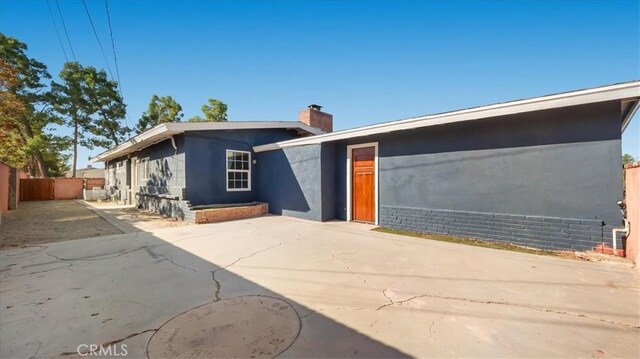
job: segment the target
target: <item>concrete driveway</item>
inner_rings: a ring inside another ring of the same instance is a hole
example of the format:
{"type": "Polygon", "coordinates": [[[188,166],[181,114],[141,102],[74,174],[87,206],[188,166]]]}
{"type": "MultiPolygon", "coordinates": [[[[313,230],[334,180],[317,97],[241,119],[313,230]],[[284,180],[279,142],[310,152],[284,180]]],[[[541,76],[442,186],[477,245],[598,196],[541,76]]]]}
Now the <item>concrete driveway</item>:
{"type": "Polygon", "coordinates": [[[0,358],[28,357],[77,356],[85,355],[92,344],[113,350],[102,354],[122,354],[123,344],[128,357],[331,357],[639,357],[640,290],[634,270],[568,259],[538,256],[371,232],[369,226],[337,222],[317,223],[281,217],[269,216],[249,220],[116,235],[1,251],[0,358]]]}

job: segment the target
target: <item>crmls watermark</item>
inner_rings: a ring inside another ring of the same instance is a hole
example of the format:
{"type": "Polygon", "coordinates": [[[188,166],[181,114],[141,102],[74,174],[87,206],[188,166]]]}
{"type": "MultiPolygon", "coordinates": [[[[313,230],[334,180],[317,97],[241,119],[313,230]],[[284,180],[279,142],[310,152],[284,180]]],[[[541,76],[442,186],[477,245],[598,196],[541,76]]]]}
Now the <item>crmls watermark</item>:
{"type": "Polygon", "coordinates": [[[86,357],[125,357],[128,355],[127,346],[126,344],[114,345],[109,345],[105,346],[96,344],[80,344],[77,348],[77,352],[79,356],[86,357]]]}

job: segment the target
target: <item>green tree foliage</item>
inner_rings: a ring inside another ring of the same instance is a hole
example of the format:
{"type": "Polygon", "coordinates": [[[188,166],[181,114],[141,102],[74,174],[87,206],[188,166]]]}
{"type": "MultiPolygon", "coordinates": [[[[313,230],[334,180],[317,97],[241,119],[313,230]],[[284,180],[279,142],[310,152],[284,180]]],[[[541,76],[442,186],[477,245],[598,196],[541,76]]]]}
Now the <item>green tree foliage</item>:
{"type": "Polygon", "coordinates": [[[188,122],[227,122],[227,105],[221,101],[216,99],[210,98],[207,104],[203,105],[201,109],[205,117],[195,116],[189,119],[188,122]]]}
{"type": "Polygon", "coordinates": [[[50,173],[50,168],[55,168],[63,167],[66,160],[64,155],[66,138],[53,135],[49,126],[61,124],[61,120],[53,114],[51,104],[51,94],[48,88],[47,81],[51,78],[45,65],[31,58],[26,55],[27,45],[17,40],[0,33],[0,89],[2,94],[0,98],[0,138],[4,142],[0,152],[0,160],[6,162],[12,166],[26,170],[34,176],[48,177],[57,173],[50,173]]]}
{"type": "Polygon", "coordinates": [[[150,102],[147,110],[142,115],[136,127],[136,132],[141,133],[159,124],[171,122],[180,122],[184,116],[181,105],[174,100],[171,96],[164,96],[160,97],[156,95],[153,95],[150,102]]]}
{"type": "Polygon", "coordinates": [[[633,155],[628,154],[624,154],[622,157],[622,161],[623,165],[626,164],[631,163],[636,161],[636,160],[633,155]]]}
{"type": "Polygon", "coordinates": [[[81,145],[91,149],[97,146],[107,148],[119,145],[126,137],[131,130],[122,124],[126,109],[122,99],[117,90],[117,82],[109,80],[104,70],[97,71],[94,67],[84,67],[76,62],[67,62],[59,75],[61,83],[52,82],[52,88],[54,108],[64,119],[66,124],[72,128],[73,134],[72,142],[73,150],[72,171],[75,178],[77,163],[77,146],[81,145]]]}

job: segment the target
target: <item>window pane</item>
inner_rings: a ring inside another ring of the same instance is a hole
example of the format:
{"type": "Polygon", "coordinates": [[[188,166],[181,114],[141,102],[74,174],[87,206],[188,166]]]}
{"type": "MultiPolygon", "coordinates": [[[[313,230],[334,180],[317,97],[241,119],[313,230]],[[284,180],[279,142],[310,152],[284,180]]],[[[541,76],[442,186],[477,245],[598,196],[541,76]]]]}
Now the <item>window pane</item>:
{"type": "Polygon", "coordinates": [[[246,181],[248,178],[248,174],[247,172],[243,172],[241,173],[240,174],[240,179],[243,179],[241,180],[246,181]]]}
{"type": "Polygon", "coordinates": [[[228,188],[231,189],[235,188],[234,186],[234,182],[233,180],[229,180],[228,183],[228,188]]]}

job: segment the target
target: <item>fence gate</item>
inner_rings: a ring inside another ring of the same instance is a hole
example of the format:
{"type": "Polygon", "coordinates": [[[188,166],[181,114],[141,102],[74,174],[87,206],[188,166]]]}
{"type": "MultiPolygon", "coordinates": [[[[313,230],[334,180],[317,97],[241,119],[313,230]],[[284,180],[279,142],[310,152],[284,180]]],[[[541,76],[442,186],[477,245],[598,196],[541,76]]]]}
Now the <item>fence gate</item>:
{"type": "Polygon", "coordinates": [[[33,201],[54,200],[54,179],[46,178],[40,179],[20,179],[20,201],[33,201]]]}

